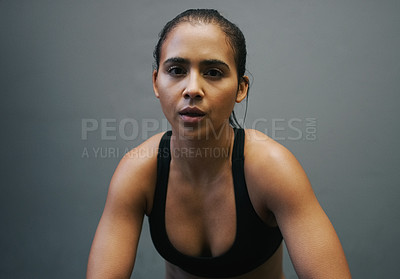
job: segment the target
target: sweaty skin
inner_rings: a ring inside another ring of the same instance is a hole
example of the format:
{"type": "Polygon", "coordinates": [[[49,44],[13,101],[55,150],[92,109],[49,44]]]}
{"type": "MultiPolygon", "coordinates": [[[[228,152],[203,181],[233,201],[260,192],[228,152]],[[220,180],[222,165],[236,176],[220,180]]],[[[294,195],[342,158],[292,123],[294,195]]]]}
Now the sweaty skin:
{"type": "MultiPolygon", "coordinates": [[[[244,100],[248,89],[248,78],[238,80],[233,51],[224,34],[217,25],[180,23],[167,37],[162,47],[159,69],[153,73],[153,84],[155,93],[176,137],[171,140],[171,150],[219,148],[233,149],[233,130],[227,122],[235,103],[244,100]],[[181,115],[188,107],[200,110],[202,115],[181,115]]],[[[267,224],[279,226],[285,241],[292,262],[299,278],[351,278],[347,262],[335,230],[317,201],[307,177],[297,160],[287,149],[260,132],[253,130],[246,130],[244,153],[246,183],[251,201],[256,212],[267,224]]],[[[230,156],[217,158],[201,156],[172,156],[166,204],[166,229],[172,244],[183,253],[194,256],[209,253],[214,257],[228,250],[235,236],[236,217],[230,156]]],[[[133,269],[144,216],[151,213],[157,173],[157,150],[162,134],[158,134],[147,140],[127,154],[121,161],[112,178],[104,211],[94,238],[89,258],[87,278],[129,278],[133,269]]],[[[285,278],[282,271],[282,246],[268,261],[256,269],[235,279],[285,278]]],[[[170,264],[166,262],[166,279],[184,279],[197,278],[170,264]]]]}

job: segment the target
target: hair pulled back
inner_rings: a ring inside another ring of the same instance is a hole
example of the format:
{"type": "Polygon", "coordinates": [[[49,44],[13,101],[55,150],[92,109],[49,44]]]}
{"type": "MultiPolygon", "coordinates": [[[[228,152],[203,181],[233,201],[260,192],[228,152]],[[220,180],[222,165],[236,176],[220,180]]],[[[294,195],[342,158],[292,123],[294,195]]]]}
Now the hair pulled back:
{"type": "MultiPolygon", "coordinates": [[[[243,34],[239,28],[220,14],[217,10],[211,9],[189,9],[178,15],[166,24],[159,34],[159,39],[153,52],[154,62],[153,66],[154,70],[158,71],[160,62],[161,50],[163,44],[170,32],[180,24],[186,22],[194,24],[217,24],[225,34],[228,42],[232,49],[234,54],[234,60],[236,65],[238,76],[238,82],[240,82],[245,74],[246,66],[246,60],[247,54],[245,38],[243,34]]],[[[230,124],[234,127],[241,127],[233,110],[229,120],[230,124]]],[[[246,96],[246,113],[247,111],[247,103],[248,101],[246,96]]]]}

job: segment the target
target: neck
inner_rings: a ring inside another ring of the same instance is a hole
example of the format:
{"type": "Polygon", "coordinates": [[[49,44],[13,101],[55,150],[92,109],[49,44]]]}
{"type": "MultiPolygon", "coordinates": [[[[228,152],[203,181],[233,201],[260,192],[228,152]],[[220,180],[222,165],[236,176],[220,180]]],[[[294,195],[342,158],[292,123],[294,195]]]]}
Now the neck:
{"type": "Polygon", "coordinates": [[[225,125],[217,132],[213,131],[201,136],[184,136],[173,130],[173,134],[171,138],[171,155],[172,163],[176,165],[183,175],[193,180],[208,182],[218,177],[222,168],[227,166],[227,163],[230,166],[233,143],[233,129],[229,125],[225,125]]]}

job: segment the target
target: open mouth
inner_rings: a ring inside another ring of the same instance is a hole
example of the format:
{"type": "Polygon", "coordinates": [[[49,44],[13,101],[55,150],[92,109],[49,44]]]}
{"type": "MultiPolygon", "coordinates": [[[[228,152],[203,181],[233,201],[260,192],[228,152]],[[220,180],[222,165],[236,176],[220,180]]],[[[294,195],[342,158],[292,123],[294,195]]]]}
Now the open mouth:
{"type": "Polygon", "coordinates": [[[191,117],[199,117],[204,116],[204,114],[198,113],[180,113],[180,115],[183,115],[191,117]]]}
{"type": "Polygon", "coordinates": [[[182,120],[186,122],[190,122],[192,123],[200,121],[205,115],[205,112],[196,107],[187,107],[178,112],[180,115],[182,120]]]}

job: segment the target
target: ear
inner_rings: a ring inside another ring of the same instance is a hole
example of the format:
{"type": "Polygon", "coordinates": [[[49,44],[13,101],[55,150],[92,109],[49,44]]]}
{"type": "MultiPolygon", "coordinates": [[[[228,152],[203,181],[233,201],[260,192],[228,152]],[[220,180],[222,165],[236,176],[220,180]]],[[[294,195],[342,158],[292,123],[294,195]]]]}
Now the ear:
{"type": "Polygon", "coordinates": [[[159,96],[157,84],[157,79],[158,71],[156,70],[154,70],[152,75],[153,89],[156,97],[159,98],[159,96]]]}
{"type": "Polygon", "coordinates": [[[249,79],[247,76],[243,76],[239,84],[238,91],[236,97],[236,102],[239,103],[247,96],[249,85],[249,79]]]}

